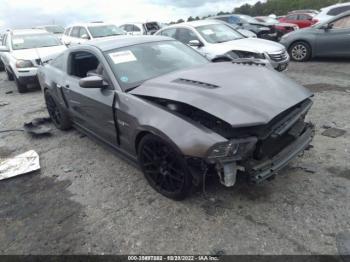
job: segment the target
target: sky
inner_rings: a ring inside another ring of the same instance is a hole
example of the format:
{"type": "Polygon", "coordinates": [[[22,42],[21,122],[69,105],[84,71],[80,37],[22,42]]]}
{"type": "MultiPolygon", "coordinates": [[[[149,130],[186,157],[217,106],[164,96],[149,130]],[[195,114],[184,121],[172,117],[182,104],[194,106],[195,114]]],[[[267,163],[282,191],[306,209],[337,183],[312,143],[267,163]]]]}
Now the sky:
{"type": "Polygon", "coordinates": [[[246,3],[253,4],[258,0],[123,0],[42,0],[0,0],[0,28],[3,30],[9,28],[23,28],[49,24],[60,24],[63,26],[78,22],[103,21],[119,24],[126,22],[139,21],[153,21],[166,22],[175,21],[181,18],[186,19],[190,16],[202,16],[210,14],[215,14],[220,11],[231,11],[236,7],[246,3]]]}

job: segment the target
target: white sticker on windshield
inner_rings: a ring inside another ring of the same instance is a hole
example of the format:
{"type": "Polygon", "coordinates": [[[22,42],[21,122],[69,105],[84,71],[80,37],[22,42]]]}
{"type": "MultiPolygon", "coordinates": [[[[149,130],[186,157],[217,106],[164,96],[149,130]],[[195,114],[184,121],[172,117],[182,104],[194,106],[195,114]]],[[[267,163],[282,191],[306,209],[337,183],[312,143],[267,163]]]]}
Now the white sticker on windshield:
{"type": "Polygon", "coordinates": [[[124,63],[128,62],[137,61],[137,59],[133,53],[129,50],[125,51],[122,51],[109,54],[109,55],[115,64],[124,63]]]}
{"type": "Polygon", "coordinates": [[[210,29],[206,29],[202,31],[205,35],[209,35],[214,34],[214,31],[210,29]]]}
{"type": "Polygon", "coordinates": [[[15,38],[12,40],[13,44],[23,44],[24,43],[24,39],[20,38],[15,38]]]}

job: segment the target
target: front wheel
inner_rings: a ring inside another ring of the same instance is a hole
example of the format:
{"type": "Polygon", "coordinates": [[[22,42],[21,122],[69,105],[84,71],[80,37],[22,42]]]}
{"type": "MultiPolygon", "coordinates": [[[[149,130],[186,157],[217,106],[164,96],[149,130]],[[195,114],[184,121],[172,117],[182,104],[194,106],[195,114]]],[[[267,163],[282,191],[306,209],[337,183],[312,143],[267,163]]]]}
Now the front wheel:
{"type": "Polygon", "coordinates": [[[48,90],[45,90],[45,100],[48,112],[52,121],[57,128],[62,130],[66,130],[70,128],[71,128],[71,123],[70,118],[68,114],[54,99],[51,95],[48,90]]]}
{"type": "Polygon", "coordinates": [[[302,42],[297,42],[293,44],[292,45],[289,49],[289,52],[292,60],[299,62],[301,62],[308,61],[311,57],[311,48],[308,43],[302,42]]]}
{"type": "Polygon", "coordinates": [[[156,191],[169,198],[176,200],[182,200],[187,196],[191,188],[191,179],[189,170],[185,160],[181,154],[175,150],[173,148],[170,144],[164,141],[160,138],[149,133],[148,135],[144,136],[139,145],[138,150],[138,155],[139,163],[147,181],[156,191]]]}
{"type": "Polygon", "coordinates": [[[13,78],[14,76],[14,79],[17,89],[19,93],[24,93],[28,91],[27,89],[27,85],[20,82],[20,81],[14,74],[13,78]]]}

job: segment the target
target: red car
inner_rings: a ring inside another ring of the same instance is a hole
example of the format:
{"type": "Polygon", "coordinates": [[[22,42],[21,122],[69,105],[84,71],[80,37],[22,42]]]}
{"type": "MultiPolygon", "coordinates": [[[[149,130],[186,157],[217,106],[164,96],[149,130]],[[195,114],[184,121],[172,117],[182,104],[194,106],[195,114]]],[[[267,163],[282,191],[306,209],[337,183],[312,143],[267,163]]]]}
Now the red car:
{"type": "Polygon", "coordinates": [[[285,34],[299,29],[298,25],[291,23],[282,23],[280,22],[276,19],[271,17],[265,16],[259,16],[254,18],[260,22],[263,22],[274,28],[278,35],[278,39],[285,34]]]}
{"type": "Polygon", "coordinates": [[[316,23],[313,19],[313,14],[309,13],[291,13],[293,14],[288,14],[288,15],[284,17],[279,19],[279,22],[296,24],[297,26],[298,24],[299,28],[304,28],[309,27],[315,24],[316,23]]]}

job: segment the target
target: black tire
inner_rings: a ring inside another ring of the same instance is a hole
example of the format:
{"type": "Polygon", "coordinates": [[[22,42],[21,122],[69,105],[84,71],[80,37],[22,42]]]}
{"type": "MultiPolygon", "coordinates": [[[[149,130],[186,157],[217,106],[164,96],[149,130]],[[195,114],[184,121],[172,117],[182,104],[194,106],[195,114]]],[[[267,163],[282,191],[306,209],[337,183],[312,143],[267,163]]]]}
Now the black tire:
{"type": "Polygon", "coordinates": [[[21,83],[15,75],[13,75],[15,83],[17,87],[18,92],[20,93],[24,93],[28,91],[27,89],[27,85],[21,83]]]}
{"type": "Polygon", "coordinates": [[[55,100],[49,92],[48,90],[45,90],[44,96],[48,112],[52,121],[57,128],[61,130],[67,130],[71,128],[72,124],[69,115],[64,108],[61,107],[55,100]]]}
{"type": "Polygon", "coordinates": [[[304,62],[310,60],[312,52],[311,48],[309,44],[305,42],[295,42],[290,46],[289,51],[290,56],[293,61],[302,62],[304,62]]]}
{"type": "Polygon", "coordinates": [[[138,160],[145,177],[151,186],[153,188],[158,192],[166,197],[176,200],[183,200],[189,193],[192,186],[192,183],[189,169],[183,156],[168,143],[156,136],[151,134],[147,134],[141,140],[138,147],[138,160]]]}
{"type": "Polygon", "coordinates": [[[7,80],[9,81],[13,81],[14,80],[13,76],[14,75],[10,72],[5,68],[5,69],[7,76],[7,80]]]}

